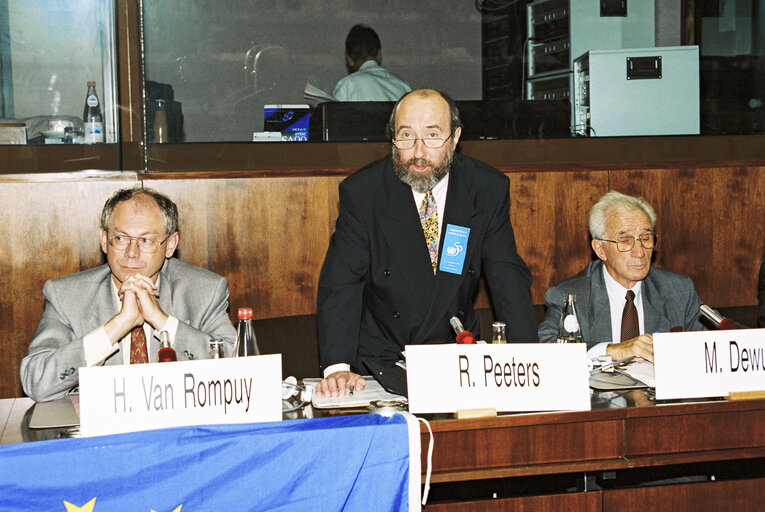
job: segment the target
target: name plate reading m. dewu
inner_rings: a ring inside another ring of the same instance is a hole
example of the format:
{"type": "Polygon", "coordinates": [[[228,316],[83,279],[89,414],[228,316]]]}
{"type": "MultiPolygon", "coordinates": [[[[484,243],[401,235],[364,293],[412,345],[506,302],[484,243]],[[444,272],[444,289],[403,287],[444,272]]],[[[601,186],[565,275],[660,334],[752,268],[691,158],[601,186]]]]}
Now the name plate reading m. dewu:
{"type": "Polygon", "coordinates": [[[89,367],[79,369],[81,433],[84,437],[192,425],[278,421],[282,420],[281,375],[281,354],[259,356],[161,363],[89,367]]]}
{"type": "Polygon", "coordinates": [[[765,390],[765,329],[745,329],[737,330],[663,333],[653,334],[654,366],[657,399],[678,399],[727,396],[732,392],[757,391],[765,390]]]}
{"type": "Polygon", "coordinates": [[[589,376],[585,344],[513,343],[509,344],[461,345],[455,344],[406,346],[406,358],[409,412],[414,413],[449,413],[461,410],[491,408],[502,411],[590,410],[589,376]]]}

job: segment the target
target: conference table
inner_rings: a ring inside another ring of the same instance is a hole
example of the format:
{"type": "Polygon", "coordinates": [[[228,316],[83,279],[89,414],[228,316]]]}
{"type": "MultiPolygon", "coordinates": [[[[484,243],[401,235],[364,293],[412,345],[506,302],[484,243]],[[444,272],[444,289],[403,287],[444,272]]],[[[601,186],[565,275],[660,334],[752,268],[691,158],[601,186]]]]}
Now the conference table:
{"type": "MultiPolygon", "coordinates": [[[[591,391],[591,411],[503,414],[493,417],[457,419],[452,415],[426,415],[433,437],[431,488],[425,510],[442,511],[557,510],[765,510],[765,399],[732,400],[715,399],[659,403],[647,390],[591,391]]],[[[0,445],[57,438],[63,429],[29,429],[28,424],[33,403],[29,398],[0,399],[0,445]]],[[[309,406],[302,412],[285,416],[289,418],[311,418],[358,413],[362,411],[318,410],[309,406]]],[[[421,429],[423,482],[425,477],[430,433],[424,424],[421,429]]]]}

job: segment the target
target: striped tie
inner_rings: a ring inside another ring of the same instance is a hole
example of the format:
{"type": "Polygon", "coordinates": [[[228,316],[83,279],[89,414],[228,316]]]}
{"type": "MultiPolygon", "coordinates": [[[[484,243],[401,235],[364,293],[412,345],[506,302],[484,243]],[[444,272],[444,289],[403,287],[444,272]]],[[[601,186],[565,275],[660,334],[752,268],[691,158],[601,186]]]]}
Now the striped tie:
{"type": "Polygon", "coordinates": [[[438,247],[439,243],[438,230],[438,219],[437,206],[432,191],[428,190],[425,195],[419,209],[419,214],[434,273],[436,274],[438,262],[438,247]]]}

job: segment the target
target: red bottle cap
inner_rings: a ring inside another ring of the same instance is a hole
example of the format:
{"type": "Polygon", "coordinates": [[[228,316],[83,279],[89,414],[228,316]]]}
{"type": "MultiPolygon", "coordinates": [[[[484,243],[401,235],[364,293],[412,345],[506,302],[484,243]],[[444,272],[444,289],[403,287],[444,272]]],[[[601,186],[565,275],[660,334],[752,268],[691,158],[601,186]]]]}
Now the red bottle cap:
{"type": "Polygon", "coordinates": [[[474,344],[476,343],[475,339],[470,331],[465,330],[459,333],[456,337],[456,342],[459,344],[474,344]]]}
{"type": "Polygon", "coordinates": [[[94,81],[88,81],[87,84],[88,87],[94,87],[96,86],[96,82],[94,81]]]}
{"type": "Polygon", "coordinates": [[[238,311],[238,316],[239,320],[243,320],[252,319],[253,315],[253,311],[252,308],[239,308],[238,311]]]}

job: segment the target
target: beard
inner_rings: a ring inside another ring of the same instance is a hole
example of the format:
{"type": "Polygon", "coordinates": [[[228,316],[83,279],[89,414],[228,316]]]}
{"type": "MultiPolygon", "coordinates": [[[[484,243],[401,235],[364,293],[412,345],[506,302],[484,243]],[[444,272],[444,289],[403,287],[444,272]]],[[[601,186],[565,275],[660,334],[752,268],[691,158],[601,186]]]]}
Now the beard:
{"type": "Polygon", "coordinates": [[[446,175],[449,170],[453,160],[454,150],[447,150],[439,161],[432,161],[425,158],[412,158],[407,161],[403,161],[401,157],[398,149],[394,147],[393,152],[393,159],[394,173],[399,180],[408,185],[418,193],[424,193],[432,189],[446,175]],[[419,173],[411,169],[411,165],[427,166],[431,167],[430,172],[419,173]]]}

